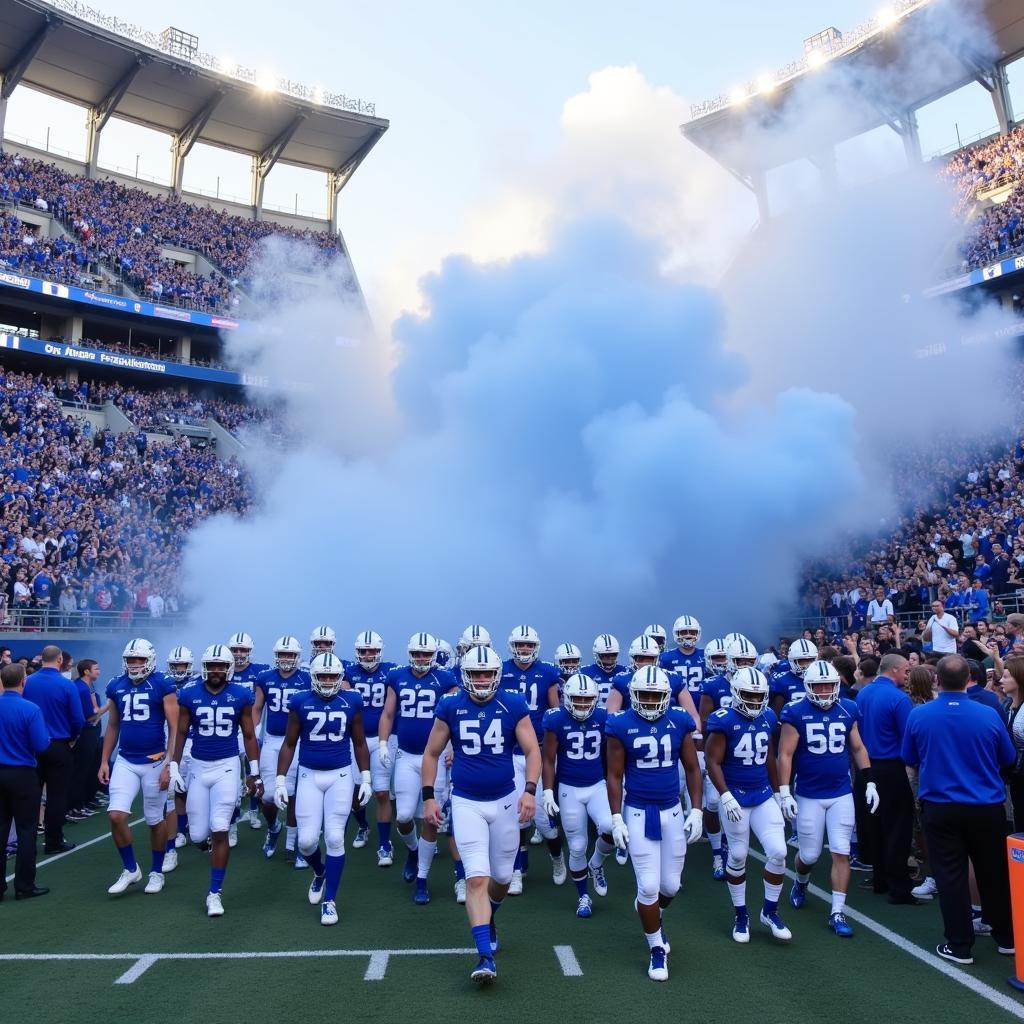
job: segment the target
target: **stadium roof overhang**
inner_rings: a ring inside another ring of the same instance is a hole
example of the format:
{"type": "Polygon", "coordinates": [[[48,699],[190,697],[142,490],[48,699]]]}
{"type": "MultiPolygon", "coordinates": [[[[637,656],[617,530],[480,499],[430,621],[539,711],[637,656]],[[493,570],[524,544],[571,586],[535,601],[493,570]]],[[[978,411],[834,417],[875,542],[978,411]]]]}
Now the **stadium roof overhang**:
{"type": "Polygon", "coordinates": [[[0,0],[0,72],[5,100],[19,83],[93,110],[103,123],[112,116],[170,134],[190,145],[198,142],[336,175],[340,188],[389,127],[386,120],[270,90],[199,66],[90,23],[39,0],[0,0]]]}

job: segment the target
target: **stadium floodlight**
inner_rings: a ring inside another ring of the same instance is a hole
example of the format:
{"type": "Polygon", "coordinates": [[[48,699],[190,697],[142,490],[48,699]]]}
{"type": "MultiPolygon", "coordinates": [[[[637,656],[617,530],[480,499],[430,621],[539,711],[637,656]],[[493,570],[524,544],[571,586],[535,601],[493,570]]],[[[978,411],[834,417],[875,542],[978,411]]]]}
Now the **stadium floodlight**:
{"type": "Polygon", "coordinates": [[[742,86],[736,86],[729,94],[729,99],[730,103],[736,105],[744,103],[748,98],[748,91],[746,87],[742,86]]]}
{"type": "Polygon", "coordinates": [[[266,93],[274,92],[277,88],[277,77],[273,72],[265,71],[257,73],[256,82],[256,86],[259,91],[266,93]]]}
{"type": "Polygon", "coordinates": [[[880,9],[876,17],[876,22],[880,30],[885,30],[894,24],[897,20],[898,15],[893,7],[886,5],[880,9]]]}
{"type": "Polygon", "coordinates": [[[777,82],[774,76],[769,74],[764,74],[759,76],[756,82],[756,87],[759,94],[768,95],[775,89],[777,82]]]}
{"type": "Polygon", "coordinates": [[[827,57],[823,50],[819,49],[813,49],[807,55],[807,64],[809,68],[813,70],[821,67],[826,63],[827,57]]]}

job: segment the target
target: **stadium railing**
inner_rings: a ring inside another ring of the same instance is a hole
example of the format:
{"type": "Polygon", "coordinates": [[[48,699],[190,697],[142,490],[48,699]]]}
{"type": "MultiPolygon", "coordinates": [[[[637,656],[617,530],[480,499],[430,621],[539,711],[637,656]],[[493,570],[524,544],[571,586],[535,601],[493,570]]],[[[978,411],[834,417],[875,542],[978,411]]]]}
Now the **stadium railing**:
{"type": "Polygon", "coordinates": [[[143,611],[100,611],[88,610],[64,611],[57,607],[45,608],[8,608],[5,617],[0,617],[0,635],[45,633],[49,634],[113,634],[146,627],[180,626],[187,619],[183,612],[167,613],[155,618],[143,611]]]}

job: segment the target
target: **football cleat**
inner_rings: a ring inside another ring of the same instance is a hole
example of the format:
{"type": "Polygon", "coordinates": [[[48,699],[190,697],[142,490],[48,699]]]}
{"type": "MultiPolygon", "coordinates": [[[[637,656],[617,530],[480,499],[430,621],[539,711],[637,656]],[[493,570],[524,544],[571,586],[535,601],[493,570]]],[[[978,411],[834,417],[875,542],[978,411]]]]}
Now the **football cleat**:
{"type": "Polygon", "coordinates": [[[132,885],[142,880],[142,871],[137,865],[134,871],[123,870],[116,881],[108,889],[108,894],[119,894],[124,892],[132,885]]]}
{"type": "Polygon", "coordinates": [[[832,931],[839,937],[851,937],[854,933],[852,928],[843,913],[832,913],[829,918],[828,927],[832,931]]]}
{"type": "Polygon", "coordinates": [[[531,836],[529,841],[530,845],[540,845],[544,840],[542,835],[539,830],[535,828],[533,833],[531,836]]]}
{"type": "Polygon", "coordinates": [[[593,882],[595,892],[598,896],[603,897],[607,895],[608,889],[608,885],[603,866],[589,868],[590,876],[593,882]]]}
{"type": "Polygon", "coordinates": [[[430,894],[427,885],[427,879],[417,878],[414,895],[414,903],[417,905],[427,905],[430,901],[430,894]]]}
{"type": "Polygon", "coordinates": [[[567,878],[567,871],[564,857],[561,853],[556,857],[552,855],[552,879],[555,885],[560,885],[564,884],[567,878]]]}
{"type": "Polygon", "coordinates": [[[628,850],[616,847],[615,852],[615,861],[621,866],[627,865],[628,859],[628,850]]]}
{"type": "Polygon", "coordinates": [[[578,904],[576,911],[576,916],[580,918],[590,918],[593,914],[593,902],[589,895],[585,894],[579,897],[578,904]]]}
{"type": "Polygon", "coordinates": [[[165,874],[174,871],[178,865],[178,856],[176,848],[165,853],[163,865],[163,873],[165,874]]]}
{"type": "Polygon", "coordinates": [[[377,859],[378,867],[388,867],[393,865],[393,848],[390,846],[385,847],[383,846],[378,848],[377,855],[377,859]]]}
{"type": "Polygon", "coordinates": [[[253,809],[250,813],[249,821],[250,827],[254,831],[262,829],[262,820],[258,809],[253,809]]]}
{"type": "Polygon", "coordinates": [[[714,880],[721,881],[725,879],[725,873],[724,858],[719,854],[715,854],[712,859],[712,872],[714,880]]]}
{"type": "Polygon", "coordinates": [[[789,941],[792,937],[792,933],[780,918],[776,912],[766,913],[763,909],[760,915],[760,922],[764,925],[769,928],[774,938],[783,941],[789,941]]]}
{"type": "Polygon", "coordinates": [[[149,894],[155,894],[160,892],[164,887],[165,882],[163,873],[154,871],[149,874],[147,884],[144,889],[144,893],[149,894]]]}
{"type": "Polygon", "coordinates": [[[311,905],[316,905],[320,903],[323,898],[325,881],[325,875],[318,875],[314,874],[308,889],[308,900],[311,905]]]}
{"type": "Polygon", "coordinates": [[[403,868],[403,880],[408,883],[414,881],[417,875],[418,867],[418,850],[410,850],[407,855],[406,863],[403,868]]]}
{"type": "Polygon", "coordinates": [[[521,870],[514,870],[509,884],[508,895],[513,896],[521,895],[523,891],[523,879],[521,870]]]}
{"type": "Polygon", "coordinates": [[[369,827],[361,827],[358,830],[352,844],[354,849],[360,849],[366,846],[368,841],[369,831],[369,827]]]}
{"type": "Polygon", "coordinates": [[[321,906],[321,925],[326,926],[337,925],[339,918],[335,901],[330,900],[324,902],[321,906]]]}
{"type": "Polygon", "coordinates": [[[305,857],[300,852],[296,851],[294,866],[294,870],[305,870],[309,868],[309,865],[305,857]]]}
{"type": "Polygon", "coordinates": [[[212,892],[207,894],[206,901],[207,913],[208,917],[214,917],[223,916],[224,910],[221,894],[212,892]]]}
{"type": "Polygon", "coordinates": [[[235,848],[238,843],[238,831],[237,822],[232,822],[229,826],[228,837],[229,848],[235,848]]]}
{"type": "Polygon", "coordinates": [[[807,884],[795,880],[790,893],[789,902],[794,909],[799,909],[804,906],[806,900],[807,884]]]}
{"type": "Polygon", "coordinates": [[[180,849],[187,845],[188,839],[184,833],[178,832],[176,835],[174,843],[176,849],[180,849]]]}
{"type": "Polygon", "coordinates": [[[283,829],[279,825],[277,829],[268,829],[267,834],[262,849],[265,857],[269,859],[273,856],[276,848],[276,844],[283,829]]]}
{"type": "Polygon", "coordinates": [[[466,901],[466,894],[467,890],[466,879],[456,879],[454,887],[456,902],[461,905],[464,905],[466,901]]]}
{"type": "Polygon", "coordinates": [[[732,932],[732,939],[738,943],[744,944],[749,943],[750,938],[749,923],[749,918],[746,910],[735,914],[734,926],[732,932]]]}
{"type": "Polygon", "coordinates": [[[663,947],[660,946],[650,949],[650,962],[648,972],[648,977],[652,980],[663,982],[668,980],[667,957],[666,953],[663,947]]]}
{"type": "Polygon", "coordinates": [[[479,984],[488,984],[494,981],[497,976],[497,970],[493,957],[487,957],[481,956],[476,966],[471,974],[471,980],[479,984]]]}

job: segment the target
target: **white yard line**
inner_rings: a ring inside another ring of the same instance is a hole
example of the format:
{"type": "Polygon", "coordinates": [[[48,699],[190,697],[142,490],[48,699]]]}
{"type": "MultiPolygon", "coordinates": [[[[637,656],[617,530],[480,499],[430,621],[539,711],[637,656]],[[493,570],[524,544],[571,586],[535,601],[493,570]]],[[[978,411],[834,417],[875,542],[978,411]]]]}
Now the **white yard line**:
{"type": "Polygon", "coordinates": [[[569,977],[579,977],[584,974],[572,947],[573,946],[557,945],[552,948],[558,960],[564,976],[569,977]]]}

